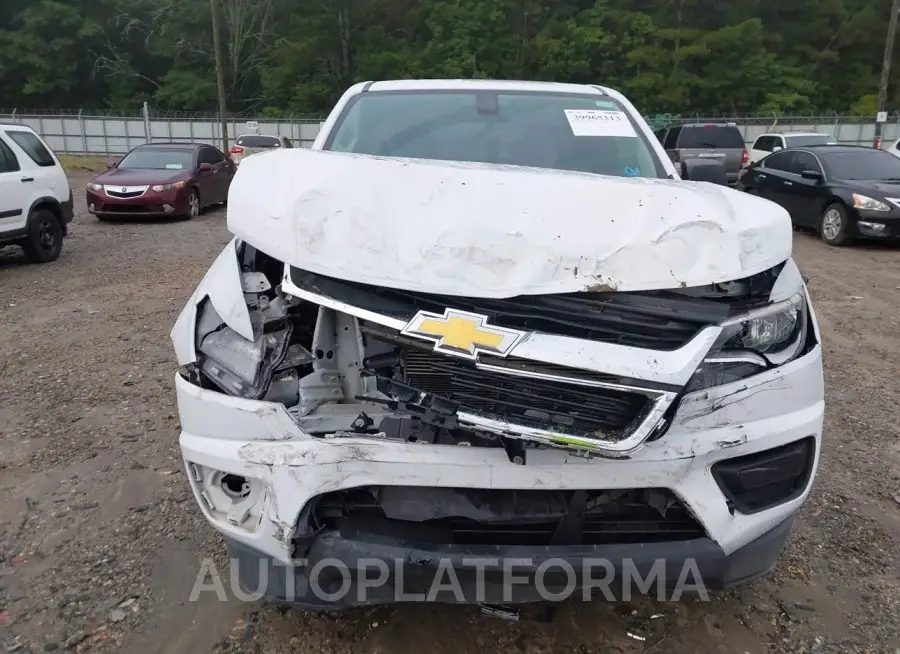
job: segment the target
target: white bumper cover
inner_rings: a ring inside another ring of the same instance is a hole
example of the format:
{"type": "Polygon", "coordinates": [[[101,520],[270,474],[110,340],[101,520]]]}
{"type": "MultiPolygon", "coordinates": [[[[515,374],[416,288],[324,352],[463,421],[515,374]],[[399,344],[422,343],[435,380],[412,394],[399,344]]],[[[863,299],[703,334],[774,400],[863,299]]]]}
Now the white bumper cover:
{"type": "Polygon", "coordinates": [[[749,515],[730,511],[710,469],[718,461],[774,448],[810,436],[815,437],[818,458],[824,411],[821,347],[816,346],[810,353],[786,365],[741,381],[684,396],[670,428],[661,439],[648,443],[630,459],[581,458],[557,449],[529,451],[527,465],[513,465],[503,449],[430,445],[360,437],[315,438],[301,431],[281,404],[240,399],[201,389],[176,375],[177,397],[182,429],[180,443],[193,490],[208,520],[224,535],[284,564],[291,560],[291,536],[302,508],[317,494],[366,485],[391,485],[501,489],[667,488],[676,493],[726,555],[756,539],[792,515],[805,500],[810,486],[798,497],[776,507],[749,515]],[[202,495],[205,483],[203,469],[239,475],[250,480],[252,489],[238,520],[212,510],[202,495]]]}

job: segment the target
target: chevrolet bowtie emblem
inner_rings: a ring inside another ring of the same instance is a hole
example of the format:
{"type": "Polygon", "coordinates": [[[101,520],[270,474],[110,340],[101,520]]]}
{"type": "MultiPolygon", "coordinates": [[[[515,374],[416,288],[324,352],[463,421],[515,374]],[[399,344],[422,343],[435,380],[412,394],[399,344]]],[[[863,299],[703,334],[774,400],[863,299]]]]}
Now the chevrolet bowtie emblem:
{"type": "Polygon", "coordinates": [[[446,308],[443,315],[424,311],[419,311],[403,330],[403,334],[434,342],[434,351],[474,359],[481,353],[502,356],[507,356],[523,337],[524,332],[488,325],[486,316],[446,308]]]}

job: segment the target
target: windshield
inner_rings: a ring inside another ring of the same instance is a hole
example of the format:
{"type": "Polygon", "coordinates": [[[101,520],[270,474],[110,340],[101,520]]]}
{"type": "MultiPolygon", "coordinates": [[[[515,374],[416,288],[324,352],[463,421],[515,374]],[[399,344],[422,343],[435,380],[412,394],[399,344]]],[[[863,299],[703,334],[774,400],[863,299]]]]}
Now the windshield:
{"type": "Polygon", "coordinates": [[[728,149],[743,149],[745,145],[740,131],[735,126],[713,125],[705,125],[701,126],[683,126],[676,148],[683,149],[715,148],[728,149]]]}
{"type": "Polygon", "coordinates": [[[785,139],[788,147],[799,147],[815,145],[832,145],[837,144],[836,140],[831,136],[823,134],[819,135],[805,135],[799,136],[785,135],[785,139]]]}
{"type": "Polygon", "coordinates": [[[192,168],[193,160],[193,152],[188,150],[176,149],[169,150],[153,147],[154,148],[135,149],[123,158],[116,168],[123,169],[183,170],[192,168]]]}
{"type": "Polygon", "coordinates": [[[271,148],[280,147],[280,142],[278,137],[257,135],[246,135],[238,138],[235,145],[251,148],[271,148]]]}
{"type": "Polygon", "coordinates": [[[577,171],[618,176],[647,177],[665,177],[666,173],[648,142],[638,130],[631,116],[615,101],[605,96],[552,93],[481,91],[368,92],[355,97],[345,109],[325,144],[323,149],[382,156],[505,164],[577,171]]]}
{"type": "Polygon", "coordinates": [[[900,158],[879,150],[862,148],[858,151],[830,152],[818,152],[820,158],[823,162],[829,176],[840,179],[879,180],[900,180],[900,158]]]}

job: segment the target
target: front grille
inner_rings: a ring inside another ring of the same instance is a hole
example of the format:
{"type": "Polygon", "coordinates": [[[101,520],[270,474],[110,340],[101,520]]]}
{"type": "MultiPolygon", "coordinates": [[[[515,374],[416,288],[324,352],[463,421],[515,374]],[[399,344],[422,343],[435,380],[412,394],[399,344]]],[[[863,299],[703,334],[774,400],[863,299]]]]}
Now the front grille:
{"type": "Polygon", "coordinates": [[[719,323],[729,315],[729,308],[726,304],[699,298],[678,297],[665,293],[639,293],[593,292],[566,294],[525,296],[506,299],[492,299],[451,296],[401,290],[345,281],[291,268],[292,281],[301,288],[342,301],[354,306],[408,321],[420,310],[441,313],[448,307],[487,316],[491,323],[506,328],[547,333],[657,350],[672,350],[683,346],[705,326],[719,323]]]}
{"type": "Polygon", "coordinates": [[[471,362],[435,353],[429,346],[420,346],[398,338],[393,342],[403,371],[403,382],[417,390],[449,399],[463,411],[496,418],[517,425],[555,431],[608,438],[627,431],[648,409],[650,400],[647,396],[632,392],[592,387],[559,381],[529,378],[480,369],[471,362]]]}
{"type": "Polygon", "coordinates": [[[107,194],[111,197],[120,198],[124,199],[138,197],[143,195],[144,191],[120,192],[111,191],[107,190],[107,194]]]}
{"type": "Polygon", "coordinates": [[[469,545],[523,546],[631,544],[640,543],[682,541],[706,537],[704,530],[672,492],[665,489],[641,489],[612,491],[588,490],[583,521],[570,531],[564,543],[554,538],[575,491],[472,489],[404,487],[379,487],[375,486],[331,492],[315,498],[309,514],[313,530],[349,530],[390,534],[408,542],[469,545]]]}

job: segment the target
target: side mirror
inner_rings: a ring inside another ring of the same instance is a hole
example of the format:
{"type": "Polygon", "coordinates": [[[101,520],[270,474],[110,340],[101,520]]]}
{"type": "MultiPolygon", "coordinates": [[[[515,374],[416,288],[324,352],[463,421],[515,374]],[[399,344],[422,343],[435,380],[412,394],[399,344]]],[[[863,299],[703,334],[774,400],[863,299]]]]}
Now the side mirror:
{"type": "Polygon", "coordinates": [[[801,172],[801,177],[804,179],[818,182],[821,181],[822,177],[821,173],[819,171],[811,170],[805,170],[801,172]]]}
{"type": "Polygon", "coordinates": [[[781,150],[783,149],[782,146],[779,146],[777,145],[772,147],[772,152],[776,152],[781,150]]]}
{"type": "Polygon", "coordinates": [[[205,163],[200,163],[198,169],[200,171],[208,171],[212,170],[213,166],[209,163],[203,162],[205,163]]]}
{"type": "Polygon", "coordinates": [[[720,185],[727,186],[728,182],[727,175],[724,165],[720,162],[706,159],[688,159],[682,163],[682,178],[691,181],[707,182],[720,185]]]}
{"type": "Polygon", "coordinates": [[[111,169],[117,166],[121,159],[122,158],[114,157],[106,160],[106,167],[107,169],[111,169]]]}

